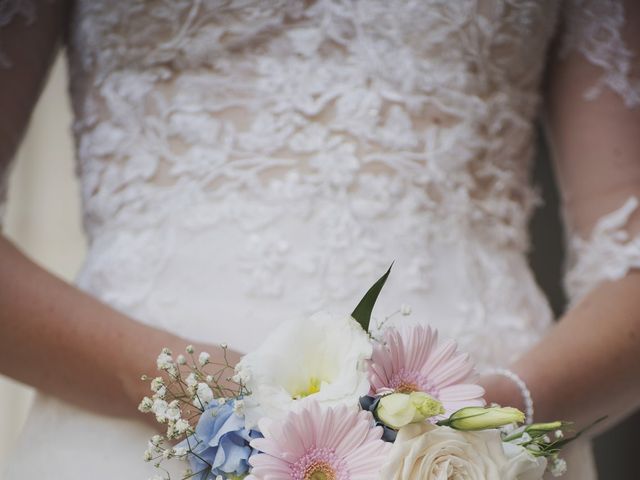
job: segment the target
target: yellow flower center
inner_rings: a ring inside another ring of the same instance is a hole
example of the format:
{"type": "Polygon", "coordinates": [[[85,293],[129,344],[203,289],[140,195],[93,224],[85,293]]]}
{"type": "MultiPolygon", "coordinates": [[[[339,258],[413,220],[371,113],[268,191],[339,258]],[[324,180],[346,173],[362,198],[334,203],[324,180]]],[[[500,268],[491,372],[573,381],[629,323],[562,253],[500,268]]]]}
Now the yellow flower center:
{"type": "Polygon", "coordinates": [[[304,476],[304,480],[335,480],[336,476],[335,472],[328,463],[321,462],[314,462],[307,467],[304,476]]]}
{"type": "Polygon", "coordinates": [[[420,389],[416,384],[402,381],[396,388],[396,392],[400,393],[409,394],[411,393],[420,391],[420,389]]]}
{"type": "MultiPolygon", "coordinates": [[[[319,392],[322,381],[314,376],[309,379],[308,385],[304,388],[297,391],[293,393],[292,398],[298,400],[319,392]]],[[[324,480],[320,477],[317,478],[319,479],[313,478],[313,480],[324,480]]]]}

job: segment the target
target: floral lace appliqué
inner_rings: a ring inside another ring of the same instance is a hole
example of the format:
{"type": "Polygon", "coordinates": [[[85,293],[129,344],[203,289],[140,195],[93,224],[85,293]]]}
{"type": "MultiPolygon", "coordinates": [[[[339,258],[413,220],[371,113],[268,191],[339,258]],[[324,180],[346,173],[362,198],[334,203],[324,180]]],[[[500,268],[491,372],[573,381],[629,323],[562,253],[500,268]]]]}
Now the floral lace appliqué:
{"type": "Polygon", "coordinates": [[[565,279],[565,285],[572,303],[576,303],[598,284],[607,280],[616,280],[625,276],[629,270],[640,267],[640,235],[632,236],[625,228],[632,214],[637,210],[640,201],[635,197],[631,197],[617,210],[601,218],[593,229],[591,236],[587,239],[574,235],[570,238],[569,247],[569,266],[565,279]]]}
{"type": "Polygon", "coordinates": [[[565,5],[565,23],[566,31],[560,55],[564,56],[573,51],[577,51],[592,64],[602,69],[603,73],[594,85],[585,92],[585,99],[592,100],[596,98],[607,88],[618,94],[628,108],[640,107],[640,78],[632,73],[638,61],[638,53],[629,49],[623,38],[623,28],[625,24],[625,14],[622,0],[566,0],[565,5]]]}

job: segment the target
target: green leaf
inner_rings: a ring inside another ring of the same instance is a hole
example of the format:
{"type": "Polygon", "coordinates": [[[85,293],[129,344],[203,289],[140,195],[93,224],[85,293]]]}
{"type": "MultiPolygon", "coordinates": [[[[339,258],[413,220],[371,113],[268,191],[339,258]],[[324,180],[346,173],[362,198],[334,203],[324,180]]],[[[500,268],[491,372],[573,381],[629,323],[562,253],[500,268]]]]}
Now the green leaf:
{"type": "Polygon", "coordinates": [[[385,283],[390,273],[393,263],[392,263],[386,273],[379,279],[373,285],[366,293],[352,313],[352,317],[359,323],[366,332],[368,332],[373,308],[381,290],[385,283]]]}

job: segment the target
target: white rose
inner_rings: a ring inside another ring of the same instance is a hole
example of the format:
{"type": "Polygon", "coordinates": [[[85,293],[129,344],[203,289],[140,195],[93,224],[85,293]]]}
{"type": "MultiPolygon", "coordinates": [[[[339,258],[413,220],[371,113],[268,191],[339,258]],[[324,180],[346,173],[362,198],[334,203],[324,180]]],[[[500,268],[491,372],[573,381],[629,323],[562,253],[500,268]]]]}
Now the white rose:
{"type": "Polygon", "coordinates": [[[308,319],[285,322],[270,334],[258,349],[244,356],[236,368],[238,376],[246,380],[246,386],[252,394],[245,399],[244,410],[247,427],[254,427],[260,418],[267,417],[276,420],[282,418],[288,411],[300,409],[312,399],[320,404],[329,405],[346,404],[357,408],[359,398],[367,393],[370,387],[367,377],[366,360],[371,358],[372,346],[368,336],[354,319],[347,317],[337,317],[321,312],[308,319]]]}
{"type": "Polygon", "coordinates": [[[400,430],[380,478],[387,480],[441,480],[457,478],[464,478],[470,480],[541,480],[544,466],[537,477],[528,458],[519,453],[532,458],[526,451],[520,452],[512,458],[505,453],[499,432],[495,430],[464,432],[425,423],[408,425],[400,430]]]}

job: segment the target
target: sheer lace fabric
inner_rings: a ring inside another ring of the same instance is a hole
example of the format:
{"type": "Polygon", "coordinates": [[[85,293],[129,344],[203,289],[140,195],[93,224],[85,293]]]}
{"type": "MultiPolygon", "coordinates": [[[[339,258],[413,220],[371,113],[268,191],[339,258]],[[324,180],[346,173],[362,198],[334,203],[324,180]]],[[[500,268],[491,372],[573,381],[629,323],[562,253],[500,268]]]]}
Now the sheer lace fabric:
{"type": "MultiPolygon", "coordinates": [[[[561,55],[565,57],[577,52],[602,72],[594,83],[584,94],[585,101],[597,100],[606,89],[615,92],[626,109],[640,109],[640,45],[628,45],[623,33],[632,29],[625,14],[625,2],[621,0],[573,0],[565,2],[564,17],[565,32],[563,36],[561,55]]],[[[640,233],[629,229],[629,220],[637,211],[637,198],[620,196],[619,207],[597,221],[591,232],[568,230],[568,259],[565,286],[572,303],[576,303],[602,281],[619,279],[625,276],[630,269],[640,267],[638,249],[640,245],[640,233]]],[[[601,160],[618,169],[614,176],[634,175],[633,169],[628,166],[615,165],[612,158],[601,160]]]]}
{"type": "Polygon", "coordinates": [[[602,69],[602,75],[589,90],[585,92],[585,98],[589,100],[598,97],[606,87],[621,96],[627,108],[640,107],[640,78],[638,74],[638,53],[629,48],[623,37],[625,22],[624,2],[620,0],[572,0],[565,3],[566,31],[563,37],[562,54],[566,55],[573,51],[579,52],[592,64],[602,69]]]}

